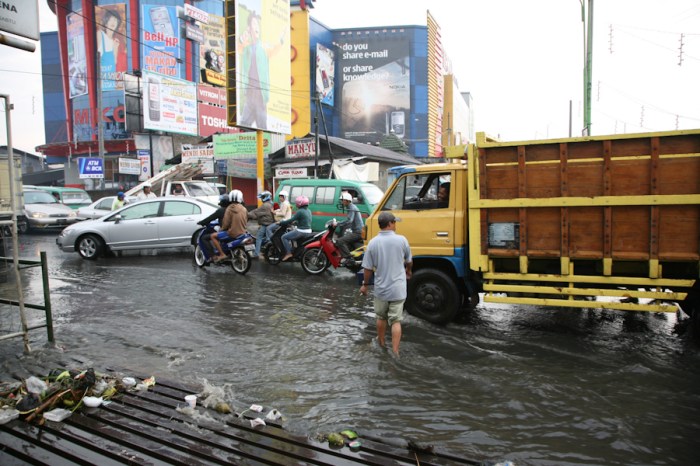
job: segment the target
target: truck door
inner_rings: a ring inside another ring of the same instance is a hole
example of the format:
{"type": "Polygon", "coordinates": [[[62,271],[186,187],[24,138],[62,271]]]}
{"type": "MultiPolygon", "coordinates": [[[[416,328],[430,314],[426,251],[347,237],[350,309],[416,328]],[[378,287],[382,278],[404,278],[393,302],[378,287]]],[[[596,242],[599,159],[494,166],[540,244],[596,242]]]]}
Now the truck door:
{"type": "Polygon", "coordinates": [[[414,255],[454,255],[455,239],[455,217],[454,213],[455,195],[450,189],[451,172],[440,172],[422,173],[418,172],[404,175],[395,185],[381,209],[390,210],[397,216],[401,218],[401,222],[397,225],[397,232],[407,237],[414,255]]]}

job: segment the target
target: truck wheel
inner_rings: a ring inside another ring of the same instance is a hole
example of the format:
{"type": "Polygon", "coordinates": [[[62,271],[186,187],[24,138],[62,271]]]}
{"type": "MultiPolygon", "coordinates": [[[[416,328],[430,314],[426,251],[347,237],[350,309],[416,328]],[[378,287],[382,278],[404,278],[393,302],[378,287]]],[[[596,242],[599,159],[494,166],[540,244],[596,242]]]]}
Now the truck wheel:
{"type": "Polygon", "coordinates": [[[437,270],[422,269],[413,274],[408,283],[408,295],[406,306],[409,313],[434,324],[446,324],[453,320],[461,302],[459,292],[455,283],[446,273],[437,270]]]}
{"type": "Polygon", "coordinates": [[[81,258],[89,260],[95,260],[102,254],[104,247],[103,241],[97,235],[88,234],[78,239],[77,249],[81,258]]]}

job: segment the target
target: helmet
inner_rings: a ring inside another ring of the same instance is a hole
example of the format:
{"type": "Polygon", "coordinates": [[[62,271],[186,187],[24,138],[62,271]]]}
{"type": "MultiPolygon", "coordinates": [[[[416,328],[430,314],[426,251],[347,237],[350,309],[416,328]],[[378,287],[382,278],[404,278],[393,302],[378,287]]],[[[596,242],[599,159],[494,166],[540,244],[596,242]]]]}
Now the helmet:
{"type": "Polygon", "coordinates": [[[117,197],[119,198],[123,198],[125,196],[124,192],[121,192],[121,191],[117,193],[117,197]]]}
{"type": "Polygon", "coordinates": [[[230,202],[241,203],[243,203],[243,195],[241,191],[236,189],[233,189],[229,194],[229,198],[230,202]]]}
{"type": "Polygon", "coordinates": [[[151,183],[144,183],[143,185],[143,189],[148,188],[152,188],[152,187],[151,183]]]}
{"type": "Polygon", "coordinates": [[[279,192],[278,196],[284,196],[286,200],[289,197],[288,192],[285,190],[283,190],[279,192]]]}
{"type": "Polygon", "coordinates": [[[346,200],[352,202],[352,196],[349,192],[345,191],[344,190],[341,194],[340,199],[341,201],[345,201],[346,200]]]}
{"type": "Polygon", "coordinates": [[[298,208],[306,206],[310,205],[309,204],[309,200],[306,196],[302,195],[300,195],[295,199],[295,203],[298,208]]]}
{"type": "Polygon", "coordinates": [[[272,198],[272,194],[268,191],[264,191],[260,193],[256,196],[264,202],[267,202],[271,200],[272,198]]]}
{"type": "Polygon", "coordinates": [[[221,206],[226,205],[230,203],[229,195],[225,194],[223,194],[219,196],[219,205],[221,206]]]}

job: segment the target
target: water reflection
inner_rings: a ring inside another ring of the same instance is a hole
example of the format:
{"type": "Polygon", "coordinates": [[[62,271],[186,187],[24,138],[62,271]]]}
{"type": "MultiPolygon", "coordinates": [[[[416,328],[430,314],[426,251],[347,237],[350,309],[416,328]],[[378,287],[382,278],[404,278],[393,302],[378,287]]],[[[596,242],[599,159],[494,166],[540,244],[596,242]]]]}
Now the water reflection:
{"type": "MultiPolygon", "coordinates": [[[[574,311],[482,305],[460,323],[441,328],[407,316],[400,360],[372,342],[375,332],[371,300],[360,296],[352,276],[344,270],[314,278],[303,274],[298,264],[273,266],[257,263],[245,277],[224,268],[197,269],[184,254],[132,255],[90,262],[56,250],[51,234],[25,236],[26,250],[48,250],[56,333],[62,351],[40,347],[46,336],[39,331],[31,334],[36,353],[22,357],[20,341],[1,342],[2,373],[41,370],[76,360],[94,368],[125,367],[160,378],[227,386],[232,399],[275,407],[284,414],[290,431],[311,435],[350,427],[366,436],[404,442],[409,438],[456,454],[476,458],[508,458],[522,464],[697,464],[700,458],[695,442],[700,432],[700,352],[685,336],[674,333],[677,317],[592,310],[574,311]]],[[[25,288],[33,300],[40,291],[40,276],[31,271],[25,288]]]]}

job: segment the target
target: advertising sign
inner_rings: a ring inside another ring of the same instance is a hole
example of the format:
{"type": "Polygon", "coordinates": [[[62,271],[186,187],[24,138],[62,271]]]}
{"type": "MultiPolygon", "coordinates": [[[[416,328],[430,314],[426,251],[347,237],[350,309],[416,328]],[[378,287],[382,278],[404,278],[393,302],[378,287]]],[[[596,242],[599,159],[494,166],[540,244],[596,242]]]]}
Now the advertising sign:
{"type": "Polygon", "coordinates": [[[196,100],[197,92],[195,83],[149,72],[142,72],[142,78],[144,87],[143,112],[145,129],[155,130],[193,135],[197,135],[197,109],[196,100]]]}
{"type": "Polygon", "coordinates": [[[229,113],[229,123],[234,123],[238,126],[285,134],[291,133],[290,13],[290,2],[274,0],[238,0],[236,4],[235,17],[236,42],[235,61],[235,102],[228,102],[236,112],[234,119],[229,113]]]}
{"type": "Polygon", "coordinates": [[[209,15],[207,12],[197,8],[189,4],[185,3],[184,8],[185,16],[199,22],[204,24],[208,23],[209,19],[209,15]]]}
{"type": "Polygon", "coordinates": [[[209,143],[204,145],[181,144],[182,154],[181,153],[182,163],[197,163],[202,166],[203,174],[214,174],[214,154],[213,143],[209,143]]]}
{"type": "Polygon", "coordinates": [[[199,27],[195,25],[190,23],[185,23],[186,31],[186,38],[195,41],[199,43],[203,43],[205,39],[203,31],[199,27]]]}
{"type": "Polygon", "coordinates": [[[250,159],[227,159],[226,172],[227,176],[246,179],[257,179],[257,166],[255,158],[250,159]]]}
{"type": "Polygon", "coordinates": [[[68,59],[69,81],[69,98],[73,98],[79,96],[87,94],[87,83],[86,60],[83,16],[79,10],[78,12],[67,14],[66,19],[67,55],[68,59]]]}
{"type": "Polygon", "coordinates": [[[226,114],[226,93],[224,89],[211,86],[204,84],[198,84],[197,88],[199,127],[199,136],[206,137],[216,133],[238,133],[242,131],[239,128],[229,127],[227,123],[226,114]]]}
{"type": "Polygon", "coordinates": [[[37,0],[7,0],[0,2],[0,31],[4,31],[34,40],[39,40],[39,12],[37,0]]]}
{"type": "Polygon", "coordinates": [[[335,76],[335,55],[333,51],[317,42],[316,55],[316,90],[319,94],[321,99],[321,103],[331,106],[335,105],[334,104],[335,76]]]}
{"type": "Polygon", "coordinates": [[[95,7],[95,21],[97,25],[96,35],[97,49],[100,56],[100,71],[101,87],[103,91],[124,89],[123,76],[127,69],[126,11],[126,4],[114,4],[99,7],[95,7]]]}
{"type": "MultiPolygon", "coordinates": [[[[223,134],[218,134],[213,136],[214,148],[214,155],[216,159],[222,159],[226,158],[237,159],[256,158],[257,151],[256,132],[243,132],[245,133],[223,134]]],[[[263,134],[263,151],[266,156],[270,153],[271,142],[271,138],[269,134],[263,134]]]]}
{"type": "Polygon", "coordinates": [[[118,159],[119,163],[119,173],[121,174],[140,175],[141,171],[141,164],[140,160],[132,158],[120,158],[118,159]]]}
{"type": "MultiPolygon", "coordinates": [[[[125,96],[123,91],[108,91],[102,93],[102,109],[101,116],[103,124],[103,136],[104,140],[125,139],[127,136],[125,110],[125,96]]],[[[97,124],[95,119],[92,114],[93,112],[87,95],[77,97],[72,100],[73,124],[74,137],[75,141],[80,141],[91,140],[97,132],[97,124]]]]}
{"type": "Polygon", "coordinates": [[[287,141],[285,149],[285,158],[310,158],[315,156],[316,150],[315,138],[304,138],[302,139],[296,139],[287,141]]]}
{"type": "Polygon", "coordinates": [[[208,23],[200,25],[203,35],[203,40],[199,48],[200,64],[200,68],[204,71],[203,76],[205,81],[211,84],[222,86],[225,84],[225,54],[226,50],[225,45],[225,23],[223,17],[215,15],[209,15],[208,23]]]}
{"type": "Polygon", "coordinates": [[[391,35],[364,35],[360,36],[344,36],[345,41],[338,45],[339,59],[338,64],[341,83],[341,133],[344,138],[366,143],[378,143],[384,136],[392,133],[402,139],[409,137],[406,122],[410,109],[410,75],[408,38],[404,36],[395,37],[391,35]]]}
{"type": "Polygon", "coordinates": [[[142,71],[150,71],[173,77],[180,77],[180,68],[178,61],[181,57],[180,24],[175,6],[156,5],[142,4],[141,26],[142,44],[142,55],[141,63],[142,71]]]}
{"type": "Polygon", "coordinates": [[[307,172],[307,168],[303,168],[299,167],[300,168],[279,168],[275,169],[275,178],[307,178],[308,176],[307,172]]]}
{"type": "Polygon", "coordinates": [[[137,152],[138,159],[140,163],[139,181],[144,181],[151,178],[150,159],[151,159],[149,150],[142,149],[138,149],[137,152]]]}
{"type": "Polygon", "coordinates": [[[104,173],[103,160],[100,158],[78,157],[79,179],[104,178],[104,173]]]}

